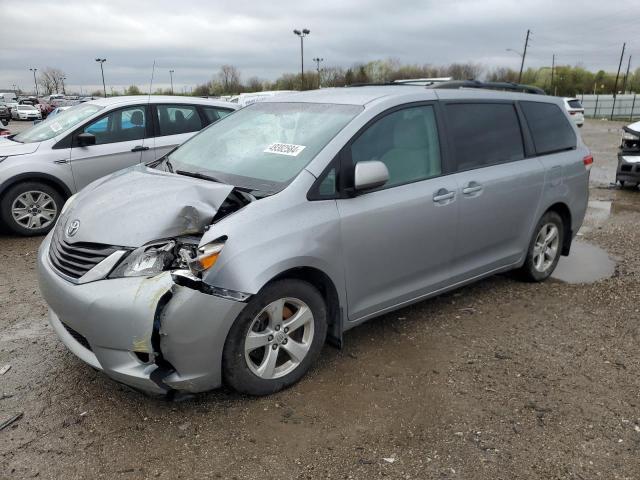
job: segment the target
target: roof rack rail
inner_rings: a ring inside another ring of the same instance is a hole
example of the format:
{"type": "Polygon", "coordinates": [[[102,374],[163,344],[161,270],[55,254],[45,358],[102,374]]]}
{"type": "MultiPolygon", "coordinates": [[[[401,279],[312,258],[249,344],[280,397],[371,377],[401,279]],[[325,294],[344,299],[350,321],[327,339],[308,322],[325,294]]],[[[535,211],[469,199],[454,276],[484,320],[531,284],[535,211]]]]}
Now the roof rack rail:
{"type": "Polygon", "coordinates": [[[505,91],[527,93],[531,94],[546,95],[543,89],[535,86],[520,84],[512,82],[484,82],[476,80],[453,80],[455,81],[440,82],[433,85],[429,88],[440,89],[448,89],[471,88],[485,89],[505,91]]]}

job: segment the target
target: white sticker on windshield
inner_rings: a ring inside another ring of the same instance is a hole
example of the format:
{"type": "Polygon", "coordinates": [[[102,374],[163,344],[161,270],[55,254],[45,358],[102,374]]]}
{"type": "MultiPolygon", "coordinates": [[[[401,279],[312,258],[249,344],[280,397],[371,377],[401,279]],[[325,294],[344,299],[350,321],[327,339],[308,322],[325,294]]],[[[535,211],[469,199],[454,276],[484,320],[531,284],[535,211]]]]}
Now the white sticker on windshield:
{"type": "Polygon", "coordinates": [[[282,143],[272,143],[262,152],[267,153],[271,153],[290,156],[297,156],[307,147],[300,145],[282,143]]]}
{"type": "Polygon", "coordinates": [[[55,122],[50,125],[50,129],[54,132],[58,132],[58,131],[62,130],[62,126],[57,122],[55,122]]]}

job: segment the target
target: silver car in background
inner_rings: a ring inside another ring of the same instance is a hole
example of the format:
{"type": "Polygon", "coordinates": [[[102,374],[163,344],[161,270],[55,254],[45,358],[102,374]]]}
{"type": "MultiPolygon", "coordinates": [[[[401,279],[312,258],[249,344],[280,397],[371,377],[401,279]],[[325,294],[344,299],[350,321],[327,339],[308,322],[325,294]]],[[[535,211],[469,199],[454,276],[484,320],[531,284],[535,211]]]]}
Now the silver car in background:
{"type": "Polygon", "coordinates": [[[49,321],[62,342],[79,358],[118,381],[147,392],[164,394],[175,391],[201,392],[226,384],[238,391],[259,396],[276,392],[298,381],[317,359],[326,340],[341,345],[343,332],[374,317],[497,273],[516,269],[526,281],[543,281],[551,275],[561,254],[567,255],[586,212],[591,155],[557,97],[478,90],[438,90],[415,86],[368,86],[320,90],[275,97],[249,106],[205,129],[153,165],[133,167],[96,181],[68,201],[55,228],[42,243],[38,257],[40,289],[49,307],[49,321]]]}
{"type": "MultiPolygon", "coordinates": [[[[156,160],[206,126],[237,109],[237,104],[197,98],[170,96],[129,96],[95,100],[75,106],[41,122],[28,130],[9,138],[0,140],[0,219],[13,232],[24,235],[40,235],[49,231],[57,219],[65,200],[91,182],[105,175],[130,166],[156,160]]],[[[17,112],[30,108],[35,120],[40,118],[39,110],[29,105],[18,105],[17,112]]]]}

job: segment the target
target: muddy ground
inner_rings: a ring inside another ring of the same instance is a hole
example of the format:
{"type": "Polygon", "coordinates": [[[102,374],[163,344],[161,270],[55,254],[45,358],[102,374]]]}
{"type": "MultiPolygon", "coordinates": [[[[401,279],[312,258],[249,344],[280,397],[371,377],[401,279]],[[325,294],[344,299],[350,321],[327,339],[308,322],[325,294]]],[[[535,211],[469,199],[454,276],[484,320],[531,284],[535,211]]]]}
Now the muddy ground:
{"type": "MultiPolygon", "coordinates": [[[[315,370],[295,387],[267,398],[245,398],[223,389],[179,403],[150,399],[117,384],[80,362],[59,343],[46,321],[46,308],[38,292],[34,262],[39,240],[0,236],[0,366],[12,365],[0,379],[0,421],[22,411],[23,417],[0,433],[0,478],[185,478],[298,478],[535,479],[640,479],[640,191],[623,191],[609,186],[615,172],[615,152],[620,136],[618,123],[589,121],[581,132],[595,154],[589,219],[578,240],[604,248],[616,263],[613,276],[588,284],[568,284],[555,279],[542,284],[525,284],[503,274],[438,298],[386,315],[348,332],[342,351],[327,346],[315,370]]],[[[588,254],[564,260],[576,265],[592,263],[588,254]]]]}

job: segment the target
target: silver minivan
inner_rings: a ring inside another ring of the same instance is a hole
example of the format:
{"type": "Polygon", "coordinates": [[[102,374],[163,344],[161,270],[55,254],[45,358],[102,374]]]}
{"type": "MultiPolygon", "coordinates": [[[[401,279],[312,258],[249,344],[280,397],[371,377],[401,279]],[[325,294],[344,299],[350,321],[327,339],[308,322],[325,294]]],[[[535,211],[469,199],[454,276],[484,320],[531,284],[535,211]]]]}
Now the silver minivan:
{"type": "Polygon", "coordinates": [[[19,134],[0,140],[0,219],[13,232],[24,235],[40,235],[49,231],[54,224],[66,199],[94,180],[123,168],[152,161],[159,158],[209,124],[236,110],[239,106],[226,102],[188,97],[166,96],[128,96],[94,100],[71,108],[19,134]]]}
{"type": "Polygon", "coordinates": [[[162,394],[178,391],[201,392],[226,384],[240,392],[262,396],[282,389],[299,380],[317,359],[326,341],[340,346],[345,331],[369,319],[500,272],[516,270],[523,279],[539,282],[549,278],[561,255],[567,255],[585,214],[592,157],[558,98],[481,90],[439,90],[416,86],[367,86],[313,91],[275,97],[246,107],[207,128],[151,165],[140,165],[95,181],[67,202],[56,226],[41,245],[38,257],[40,289],[49,306],[49,320],[60,339],[76,356],[116,380],[146,392],[162,394]]]}

